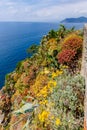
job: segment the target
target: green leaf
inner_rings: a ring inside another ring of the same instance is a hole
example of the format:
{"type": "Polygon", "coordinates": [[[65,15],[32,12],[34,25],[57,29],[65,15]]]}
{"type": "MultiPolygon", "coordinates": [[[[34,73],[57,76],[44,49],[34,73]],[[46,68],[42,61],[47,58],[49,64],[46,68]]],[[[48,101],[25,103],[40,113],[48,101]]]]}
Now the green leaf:
{"type": "Polygon", "coordinates": [[[12,112],[17,115],[20,114],[27,113],[28,112],[32,112],[34,109],[35,108],[39,105],[35,104],[37,105],[33,105],[32,103],[26,103],[26,104],[22,106],[19,110],[12,112]]]}

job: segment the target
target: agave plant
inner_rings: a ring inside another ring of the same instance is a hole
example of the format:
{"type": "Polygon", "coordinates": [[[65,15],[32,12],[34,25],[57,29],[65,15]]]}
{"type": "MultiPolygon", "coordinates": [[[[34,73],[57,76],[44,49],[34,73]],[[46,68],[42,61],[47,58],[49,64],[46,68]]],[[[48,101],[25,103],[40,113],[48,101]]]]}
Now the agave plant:
{"type": "Polygon", "coordinates": [[[26,130],[24,129],[29,130],[29,125],[31,121],[33,116],[32,115],[36,107],[38,107],[38,104],[33,105],[33,103],[28,103],[24,102],[26,103],[19,109],[13,112],[13,114],[15,114],[17,116],[21,114],[26,114],[25,117],[24,117],[20,119],[15,123],[11,126],[13,127],[18,124],[20,123],[18,122],[24,121],[22,120],[27,119],[25,124],[22,129],[22,130],[26,130]]]}

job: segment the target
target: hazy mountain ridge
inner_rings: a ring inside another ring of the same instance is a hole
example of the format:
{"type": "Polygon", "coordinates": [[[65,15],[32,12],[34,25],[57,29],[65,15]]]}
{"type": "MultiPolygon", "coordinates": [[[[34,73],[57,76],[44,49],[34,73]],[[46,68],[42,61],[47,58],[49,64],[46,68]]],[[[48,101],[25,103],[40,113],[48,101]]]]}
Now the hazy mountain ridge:
{"type": "Polygon", "coordinates": [[[67,18],[61,21],[61,23],[83,23],[87,22],[87,18],[82,16],[83,17],[73,18],[67,18]]]}

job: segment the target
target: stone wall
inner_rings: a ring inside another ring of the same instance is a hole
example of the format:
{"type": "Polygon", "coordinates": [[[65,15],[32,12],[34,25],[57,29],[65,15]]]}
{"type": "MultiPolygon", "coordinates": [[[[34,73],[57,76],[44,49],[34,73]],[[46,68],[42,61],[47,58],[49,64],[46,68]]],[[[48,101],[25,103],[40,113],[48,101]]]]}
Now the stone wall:
{"type": "Polygon", "coordinates": [[[85,130],[87,130],[87,24],[85,24],[84,27],[84,35],[83,48],[82,62],[82,66],[81,73],[83,77],[84,75],[85,81],[85,85],[86,83],[85,90],[85,94],[84,107],[84,118],[85,130]]]}

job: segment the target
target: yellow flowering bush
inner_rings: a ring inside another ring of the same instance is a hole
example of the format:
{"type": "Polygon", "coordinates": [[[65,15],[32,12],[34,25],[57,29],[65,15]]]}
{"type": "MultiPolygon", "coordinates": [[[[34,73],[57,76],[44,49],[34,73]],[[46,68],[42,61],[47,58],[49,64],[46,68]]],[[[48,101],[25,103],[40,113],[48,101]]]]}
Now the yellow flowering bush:
{"type": "Polygon", "coordinates": [[[49,112],[44,110],[44,111],[41,112],[38,116],[38,117],[40,121],[40,122],[44,123],[43,122],[47,121],[49,114],[49,112]]]}
{"type": "Polygon", "coordinates": [[[51,40],[50,38],[48,42],[51,43],[55,43],[56,42],[55,38],[51,38],[51,40]]]}
{"type": "Polygon", "coordinates": [[[36,96],[36,97],[40,99],[37,100],[41,100],[42,99],[43,101],[43,98],[46,99],[48,95],[52,92],[53,88],[57,85],[56,81],[50,80],[46,86],[45,86],[40,90],[39,91],[36,96]]]}
{"type": "Polygon", "coordinates": [[[58,118],[56,118],[55,123],[58,127],[61,123],[60,119],[58,118]]]}
{"type": "Polygon", "coordinates": [[[37,97],[41,98],[40,97],[46,98],[48,94],[48,90],[47,86],[46,86],[42,88],[41,91],[40,90],[38,94],[37,92],[37,97]]]}
{"type": "Polygon", "coordinates": [[[42,105],[46,105],[48,102],[48,100],[44,99],[40,101],[39,104],[42,105]]]}
{"type": "MultiPolygon", "coordinates": [[[[31,96],[32,94],[36,99],[37,95],[39,96],[40,91],[44,88],[42,87],[46,86],[47,85],[48,81],[48,79],[47,75],[42,73],[42,70],[41,73],[38,74],[36,79],[34,85],[30,87],[31,96]]],[[[46,92],[46,87],[45,87],[44,92],[45,90],[46,92]]],[[[42,92],[43,92],[43,91],[42,91],[42,92]]]]}
{"type": "Polygon", "coordinates": [[[54,78],[64,73],[63,72],[62,70],[57,70],[57,71],[52,73],[52,78],[54,78]]]}

